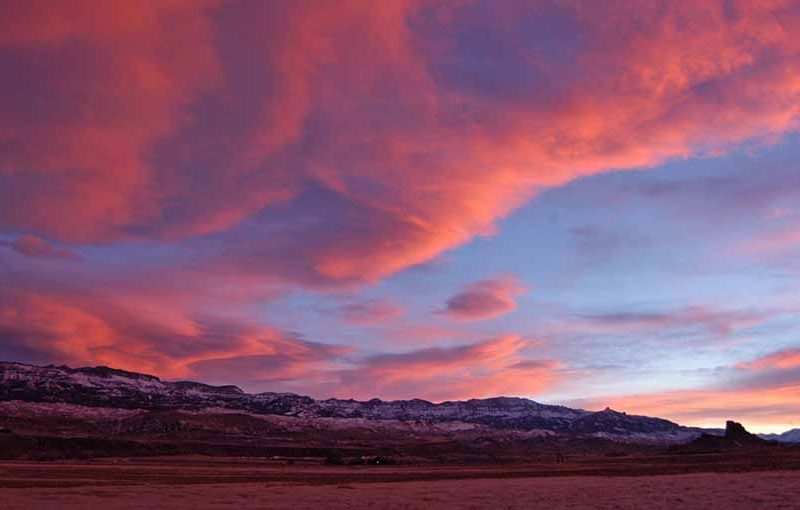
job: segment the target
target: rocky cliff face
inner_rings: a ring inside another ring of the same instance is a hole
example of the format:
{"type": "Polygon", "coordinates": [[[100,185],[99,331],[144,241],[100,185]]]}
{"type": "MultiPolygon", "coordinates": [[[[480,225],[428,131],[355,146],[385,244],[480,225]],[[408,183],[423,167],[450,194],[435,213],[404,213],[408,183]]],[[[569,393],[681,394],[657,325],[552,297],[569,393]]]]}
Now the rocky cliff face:
{"type": "Polygon", "coordinates": [[[154,376],[101,367],[75,369],[62,366],[41,367],[16,363],[0,363],[0,401],[75,404],[82,406],[123,409],[200,411],[210,409],[223,409],[259,415],[276,415],[315,419],[340,419],[354,422],[373,421],[392,421],[413,422],[419,425],[470,424],[491,429],[533,431],[644,441],[682,441],[698,436],[701,430],[684,427],[663,419],[629,415],[608,409],[596,412],[538,403],[527,399],[504,397],[447,402],[436,404],[424,400],[384,401],[377,399],[366,401],[332,399],[318,400],[309,397],[284,393],[249,394],[234,386],[213,386],[195,382],[165,382],[154,376]]]}
{"type": "Polygon", "coordinates": [[[713,453],[737,450],[741,451],[754,450],[759,450],[765,448],[771,448],[779,445],[775,443],[765,440],[747,431],[744,426],[737,422],[728,420],[726,424],[724,435],[715,435],[704,433],[689,443],[675,447],[673,451],[676,453],[713,453]]]}

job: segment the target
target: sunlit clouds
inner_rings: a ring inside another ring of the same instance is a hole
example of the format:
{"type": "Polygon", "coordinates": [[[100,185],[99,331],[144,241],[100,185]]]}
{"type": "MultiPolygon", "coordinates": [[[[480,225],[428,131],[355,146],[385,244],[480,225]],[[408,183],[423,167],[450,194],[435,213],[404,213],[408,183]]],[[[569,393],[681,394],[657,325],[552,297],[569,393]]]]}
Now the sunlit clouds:
{"type": "Polygon", "coordinates": [[[212,1],[103,2],[40,0],[7,4],[0,20],[0,344],[0,357],[37,363],[106,364],[172,378],[193,378],[324,396],[452,399],[504,394],[577,399],[593,365],[620,367],[602,374],[609,396],[637,411],[692,421],[736,411],[770,420],[753,406],[759,392],[732,378],[727,387],[672,390],[643,398],[630,378],[651,365],[668,389],[682,370],[778,371],[782,385],[764,389],[784,423],[800,419],[791,391],[797,350],[796,298],[800,233],[796,130],[800,125],[800,6],[792,0],[680,2],[504,1],[355,0],[276,2],[212,1]],[[679,410],[679,396],[688,390],[694,410],[679,410]]]}

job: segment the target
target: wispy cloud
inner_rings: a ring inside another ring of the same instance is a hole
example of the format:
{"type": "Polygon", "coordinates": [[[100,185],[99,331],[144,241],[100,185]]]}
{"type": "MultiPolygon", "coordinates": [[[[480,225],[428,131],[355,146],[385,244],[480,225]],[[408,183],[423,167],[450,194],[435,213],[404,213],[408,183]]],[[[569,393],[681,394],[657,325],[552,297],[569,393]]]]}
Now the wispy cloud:
{"type": "Polygon", "coordinates": [[[336,311],[344,320],[357,325],[367,325],[380,323],[402,317],[405,313],[405,309],[393,300],[388,298],[364,300],[348,303],[339,307],[336,311]]]}
{"type": "Polygon", "coordinates": [[[74,253],[65,249],[54,247],[46,241],[38,237],[28,234],[24,234],[11,241],[0,240],[0,247],[6,247],[20,254],[31,257],[70,259],[77,257],[74,253]]]}
{"type": "Polygon", "coordinates": [[[343,395],[350,394],[365,398],[381,395],[390,398],[410,398],[421,397],[439,401],[444,400],[507,394],[520,395],[532,395],[541,391],[558,378],[559,362],[551,359],[529,359],[525,351],[534,348],[537,343],[514,335],[506,335],[476,343],[446,347],[429,348],[394,354],[380,354],[366,358],[354,368],[341,373],[341,385],[336,391],[343,395]]]}

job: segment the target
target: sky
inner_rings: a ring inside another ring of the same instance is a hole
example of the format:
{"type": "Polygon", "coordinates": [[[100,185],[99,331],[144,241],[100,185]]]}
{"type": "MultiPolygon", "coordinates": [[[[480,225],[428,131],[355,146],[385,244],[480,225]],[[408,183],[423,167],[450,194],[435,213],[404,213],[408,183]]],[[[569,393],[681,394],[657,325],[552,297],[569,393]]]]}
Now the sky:
{"type": "Polygon", "coordinates": [[[353,1],[160,0],[133,2],[0,1],[0,359],[39,364],[105,365],[179,379],[238,385],[248,391],[289,391],[318,397],[450,400],[510,395],[591,409],[611,408],[717,428],[731,417],[765,433],[800,427],[800,42],[800,4],[794,0],[616,1],[417,0],[353,1]]]}

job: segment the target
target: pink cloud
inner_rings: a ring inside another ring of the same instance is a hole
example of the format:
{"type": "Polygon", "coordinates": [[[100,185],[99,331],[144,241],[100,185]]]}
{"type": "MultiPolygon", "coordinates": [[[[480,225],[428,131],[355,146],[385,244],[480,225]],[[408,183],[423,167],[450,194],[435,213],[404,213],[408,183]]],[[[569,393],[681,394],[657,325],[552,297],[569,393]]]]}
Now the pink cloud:
{"type": "Polygon", "coordinates": [[[537,344],[516,335],[506,335],[477,343],[448,347],[436,347],[395,354],[379,354],[366,359],[354,368],[341,373],[341,383],[334,391],[340,396],[355,396],[361,398],[370,398],[378,395],[384,398],[428,398],[436,401],[507,394],[520,395],[531,395],[539,392],[557,379],[560,364],[553,360],[528,360],[522,352],[537,344]]]}
{"type": "Polygon", "coordinates": [[[75,255],[71,251],[55,247],[44,240],[35,236],[28,234],[24,234],[11,241],[4,241],[0,240],[0,247],[5,246],[23,255],[31,257],[59,258],[66,259],[73,258],[75,255]]]}
{"type": "Polygon", "coordinates": [[[448,300],[445,306],[439,313],[446,315],[459,320],[483,320],[501,316],[517,309],[516,298],[527,291],[514,276],[503,276],[497,278],[478,281],[471,284],[448,300]]]}
{"type": "Polygon", "coordinates": [[[405,313],[405,309],[401,306],[392,300],[387,298],[381,298],[354,302],[344,305],[338,309],[339,315],[345,320],[351,323],[359,325],[367,325],[379,323],[402,317],[405,313]]]}
{"type": "Polygon", "coordinates": [[[719,151],[752,138],[769,139],[796,128],[800,44],[795,36],[800,20],[791,2],[712,2],[653,9],[645,2],[631,2],[612,10],[598,6],[514,5],[488,8],[480,2],[439,6],[425,1],[229,4],[174,1],[117,8],[30,1],[6,9],[0,45],[5,50],[1,134],[4,149],[0,168],[0,227],[36,232],[59,241],[104,242],[130,238],[177,239],[227,231],[252,220],[262,225],[245,242],[233,235],[225,254],[249,272],[279,274],[302,283],[371,281],[430,259],[491,229],[495,222],[540,190],[591,173],[653,165],[674,158],[719,151]],[[523,20],[571,27],[564,32],[583,34],[558,60],[518,29],[523,20]],[[469,33],[492,33],[498,55],[472,51],[469,33]],[[284,206],[292,209],[294,221],[277,221],[284,206]],[[264,29],[265,22],[291,30],[264,29]],[[313,197],[326,192],[325,206],[313,197]]]}
{"type": "Polygon", "coordinates": [[[704,426],[720,426],[726,419],[734,419],[756,427],[766,426],[773,427],[777,425],[787,427],[800,421],[800,402],[797,398],[800,388],[800,350],[788,349],[769,354],[750,361],[745,361],[716,370],[716,382],[703,388],[609,397],[597,400],[603,407],[607,405],[634,413],[665,417],[684,424],[704,426]]]}
{"type": "Polygon", "coordinates": [[[663,417],[686,425],[723,427],[726,420],[732,419],[743,422],[750,427],[774,426],[778,424],[788,425],[800,421],[800,405],[797,401],[796,396],[800,390],[800,384],[795,384],[768,388],[729,390],[689,390],[617,397],[602,399],[602,406],[608,405],[616,409],[624,409],[628,412],[638,414],[663,417]]]}
{"type": "MultiPolygon", "coordinates": [[[[0,230],[31,233],[36,239],[94,247],[134,241],[184,250],[179,265],[169,261],[137,282],[103,286],[103,275],[85,292],[68,291],[70,274],[44,278],[31,271],[4,285],[0,303],[1,347],[72,363],[104,363],[180,377],[202,368],[218,377],[230,370],[274,366],[279,378],[301,377],[302,369],[337,354],[265,325],[210,324],[203,311],[252,307],[277,287],[339,288],[377,280],[435,257],[478,236],[492,233],[497,221],[543,190],[589,174],[655,165],[668,160],[721,152],[747,141],[770,142],[798,127],[800,83],[800,11],[792,1],[685,2],[654,8],[651,2],[624,1],[613,8],[588,1],[584,4],[396,1],[278,2],[109,2],[33,0],[6,5],[0,20],[0,111],[0,230]],[[558,44],[548,44],[542,28],[563,27],[558,44]]],[[[514,336],[470,346],[375,357],[349,375],[361,391],[375,374],[387,394],[457,396],[502,392],[535,392],[554,376],[554,369],[525,362],[520,353],[525,343],[514,336]]],[[[459,319],[484,319],[511,311],[521,291],[512,280],[478,282],[451,299],[444,312],[459,319]]],[[[719,317],[713,311],[692,309],[670,316],[607,319],[608,328],[676,326],[687,322],[724,335],[758,317],[719,317]]],[[[57,253],[26,237],[11,248],[36,255],[57,253]]]]}
{"type": "Polygon", "coordinates": [[[211,26],[204,15],[208,3],[176,0],[122,6],[82,1],[65,3],[39,0],[5,7],[0,34],[0,47],[7,56],[2,65],[3,81],[0,105],[5,114],[0,122],[0,138],[4,148],[0,162],[0,226],[33,231],[64,241],[96,241],[121,236],[120,229],[158,219],[163,189],[153,189],[155,171],[148,163],[155,143],[188,121],[185,108],[193,99],[217,86],[215,51],[210,47],[211,26]]]}
{"type": "Polygon", "coordinates": [[[800,368],[800,349],[788,349],[766,355],[753,361],[739,363],[735,366],[740,369],[751,370],[782,369],[800,368]]]}
{"type": "Polygon", "coordinates": [[[780,310],[757,311],[749,310],[726,310],[703,306],[691,306],[685,308],[662,312],[635,312],[613,313],[577,316],[563,325],[563,329],[582,330],[609,333],[641,332],[655,330],[697,328],[720,337],[726,337],[738,330],[756,325],[765,321],[777,314],[780,310]]]}
{"type": "MultiPolygon", "coordinates": [[[[291,391],[323,397],[334,395],[342,397],[427,398],[438,400],[502,394],[535,394],[559,378],[560,363],[550,359],[531,359],[524,353],[538,344],[515,335],[507,335],[472,344],[421,349],[399,354],[378,354],[365,357],[346,346],[308,341],[297,335],[247,321],[187,315],[178,308],[155,313],[135,301],[99,299],[86,295],[14,292],[0,296],[0,356],[42,363],[62,363],[76,366],[102,364],[124,369],[156,374],[169,379],[193,379],[218,383],[237,383],[252,391],[291,391]]],[[[157,308],[164,304],[150,303],[157,308]]]]}
{"type": "Polygon", "coordinates": [[[754,254],[779,252],[800,246],[800,221],[796,224],[792,224],[778,228],[755,239],[750,240],[743,244],[742,249],[745,253],[754,254]]]}
{"type": "Polygon", "coordinates": [[[230,384],[233,380],[246,391],[292,391],[304,394],[319,384],[334,384],[333,371],[337,359],[350,353],[353,349],[343,346],[322,344],[285,336],[269,342],[275,350],[258,354],[227,354],[220,358],[208,357],[191,362],[188,366],[193,378],[220,384],[230,384]]]}
{"type": "Polygon", "coordinates": [[[221,380],[223,372],[231,379],[257,381],[300,379],[313,367],[346,354],[350,349],[341,346],[309,342],[295,335],[247,321],[193,316],[181,310],[175,301],[142,303],[128,298],[99,298],[94,296],[40,291],[4,293],[0,298],[0,352],[4,357],[21,358],[44,363],[55,362],[75,365],[102,364],[124,369],[153,373],[168,378],[208,377],[221,380]],[[164,308],[165,303],[173,308],[164,308]]]}
{"type": "Polygon", "coordinates": [[[463,338],[465,331],[456,328],[444,327],[439,325],[420,322],[402,321],[384,329],[381,333],[381,342],[387,345],[434,345],[443,341],[454,338],[463,338]]]}

